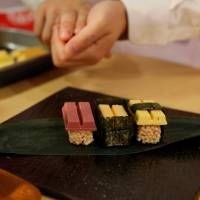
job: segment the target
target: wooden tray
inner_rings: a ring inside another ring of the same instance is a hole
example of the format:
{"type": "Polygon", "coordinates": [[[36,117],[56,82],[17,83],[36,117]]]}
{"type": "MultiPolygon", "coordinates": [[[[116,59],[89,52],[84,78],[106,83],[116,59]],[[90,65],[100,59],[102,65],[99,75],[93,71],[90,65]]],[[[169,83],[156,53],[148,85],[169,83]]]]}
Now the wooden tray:
{"type": "MultiPolygon", "coordinates": [[[[200,155],[199,151],[200,137],[186,141],[171,145],[158,150],[137,155],[127,156],[15,156],[1,155],[0,162],[0,167],[16,174],[36,185],[46,193],[59,199],[69,199],[100,200],[104,199],[127,200],[147,200],[163,199],[161,200],[177,199],[186,200],[193,199],[200,186],[200,155]]],[[[61,91],[8,121],[12,122],[28,119],[48,117],[56,117],[61,116],[60,108],[64,101],[71,99],[75,101],[84,100],[92,101],[97,98],[108,97],[105,95],[70,88],[61,91]]],[[[200,117],[199,115],[167,109],[168,116],[195,116],[200,117]]]]}

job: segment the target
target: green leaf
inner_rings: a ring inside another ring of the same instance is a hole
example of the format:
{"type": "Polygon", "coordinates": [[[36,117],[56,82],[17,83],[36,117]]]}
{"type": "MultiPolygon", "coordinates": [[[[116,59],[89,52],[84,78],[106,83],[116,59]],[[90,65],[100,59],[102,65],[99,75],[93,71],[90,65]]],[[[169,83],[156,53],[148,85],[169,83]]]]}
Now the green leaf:
{"type": "Polygon", "coordinates": [[[157,149],[170,144],[199,136],[200,136],[200,117],[192,118],[194,117],[175,117],[168,119],[169,124],[166,126],[162,141],[156,145],[146,145],[135,142],[131,146],[121,147],[102,147],[95,143],[91,145],[87,146],[75,146],[69,143],[67,133],[65,132],[64,125],[62,119],[42,119],[12,123],[4,124],[0,125],[0,153],[22,154],[25,155],[119,155],[132,154],[139,153],[152,150],[157,149]]]}

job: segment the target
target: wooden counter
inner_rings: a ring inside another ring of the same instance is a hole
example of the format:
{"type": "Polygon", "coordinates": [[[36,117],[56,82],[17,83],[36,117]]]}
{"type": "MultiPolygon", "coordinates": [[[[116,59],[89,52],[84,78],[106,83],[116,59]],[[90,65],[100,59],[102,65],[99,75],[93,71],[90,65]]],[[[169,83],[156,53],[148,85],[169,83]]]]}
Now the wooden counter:
{"type": "Polygon", "coordinates": [[[109,60],[105,60],[95,66],[77,70],[73,72],[68,70],[53,70],[34,78],[16,83],[0,89],[0,107],[1,113],[0,118],[0,122],[2,122],[17,114],[59,90],[60,90],[68,86],[72,86],[85,89],[119,96],[150,99],[154,99],[166,106],[192,112],[200,113],[200,70],[194,69],[171,63],[147,58],[129,56],[125,55],[115,55],[109,60]]]}

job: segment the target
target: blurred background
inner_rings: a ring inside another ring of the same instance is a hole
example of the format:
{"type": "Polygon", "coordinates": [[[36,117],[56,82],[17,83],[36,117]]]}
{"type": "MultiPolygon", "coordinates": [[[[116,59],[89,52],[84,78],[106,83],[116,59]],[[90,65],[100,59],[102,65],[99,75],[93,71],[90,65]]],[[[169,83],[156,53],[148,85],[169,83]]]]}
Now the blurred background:
{"type": "MultiPolygon", "coordinates": [[[[199,54],[200,46],[200,42],[197,40],[193,40],[191,41],[187,41],[174,43],[166,46],[161,47],[155,46],[145,46],[139,45],[141,46],[134,45],[127,41],[121,41],[117,43],[113,49],[113,51],[117,52],[121,52],[130,54],[139,55],[161,59],[171,61],[178,63],[183,64],[190,67],[200,68],[200,58],[199,54]]],[[[23,29],[30,31],[34,30],[33,29],[34,19],[34,11],[38,4],[44,0],[9,0],[5,1],[0,1],[0,27],[4,26],[5,27],[9,27],[23,29]]],[[[96,0],[90,0],[95,4],[96,0]]]]}

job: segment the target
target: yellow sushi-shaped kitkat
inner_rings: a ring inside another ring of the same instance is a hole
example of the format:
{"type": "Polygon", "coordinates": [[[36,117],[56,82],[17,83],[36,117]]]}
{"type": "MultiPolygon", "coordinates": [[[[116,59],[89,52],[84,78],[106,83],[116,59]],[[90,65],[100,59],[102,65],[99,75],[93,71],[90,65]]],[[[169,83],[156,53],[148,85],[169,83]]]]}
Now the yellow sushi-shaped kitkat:
{"type": "Polygon", "coordinates": [[[153,101],[141,100],[130,100],[128,103],[129,110],[137,127],[137,132],[136,134],[137,140],[143,142],[141,143],[154,144],[159,143],[161,139],[161,135],[163,128],[164,125],[167,125],[167,120],[164,112],[163,111],[161,106],[153,101]]]}

